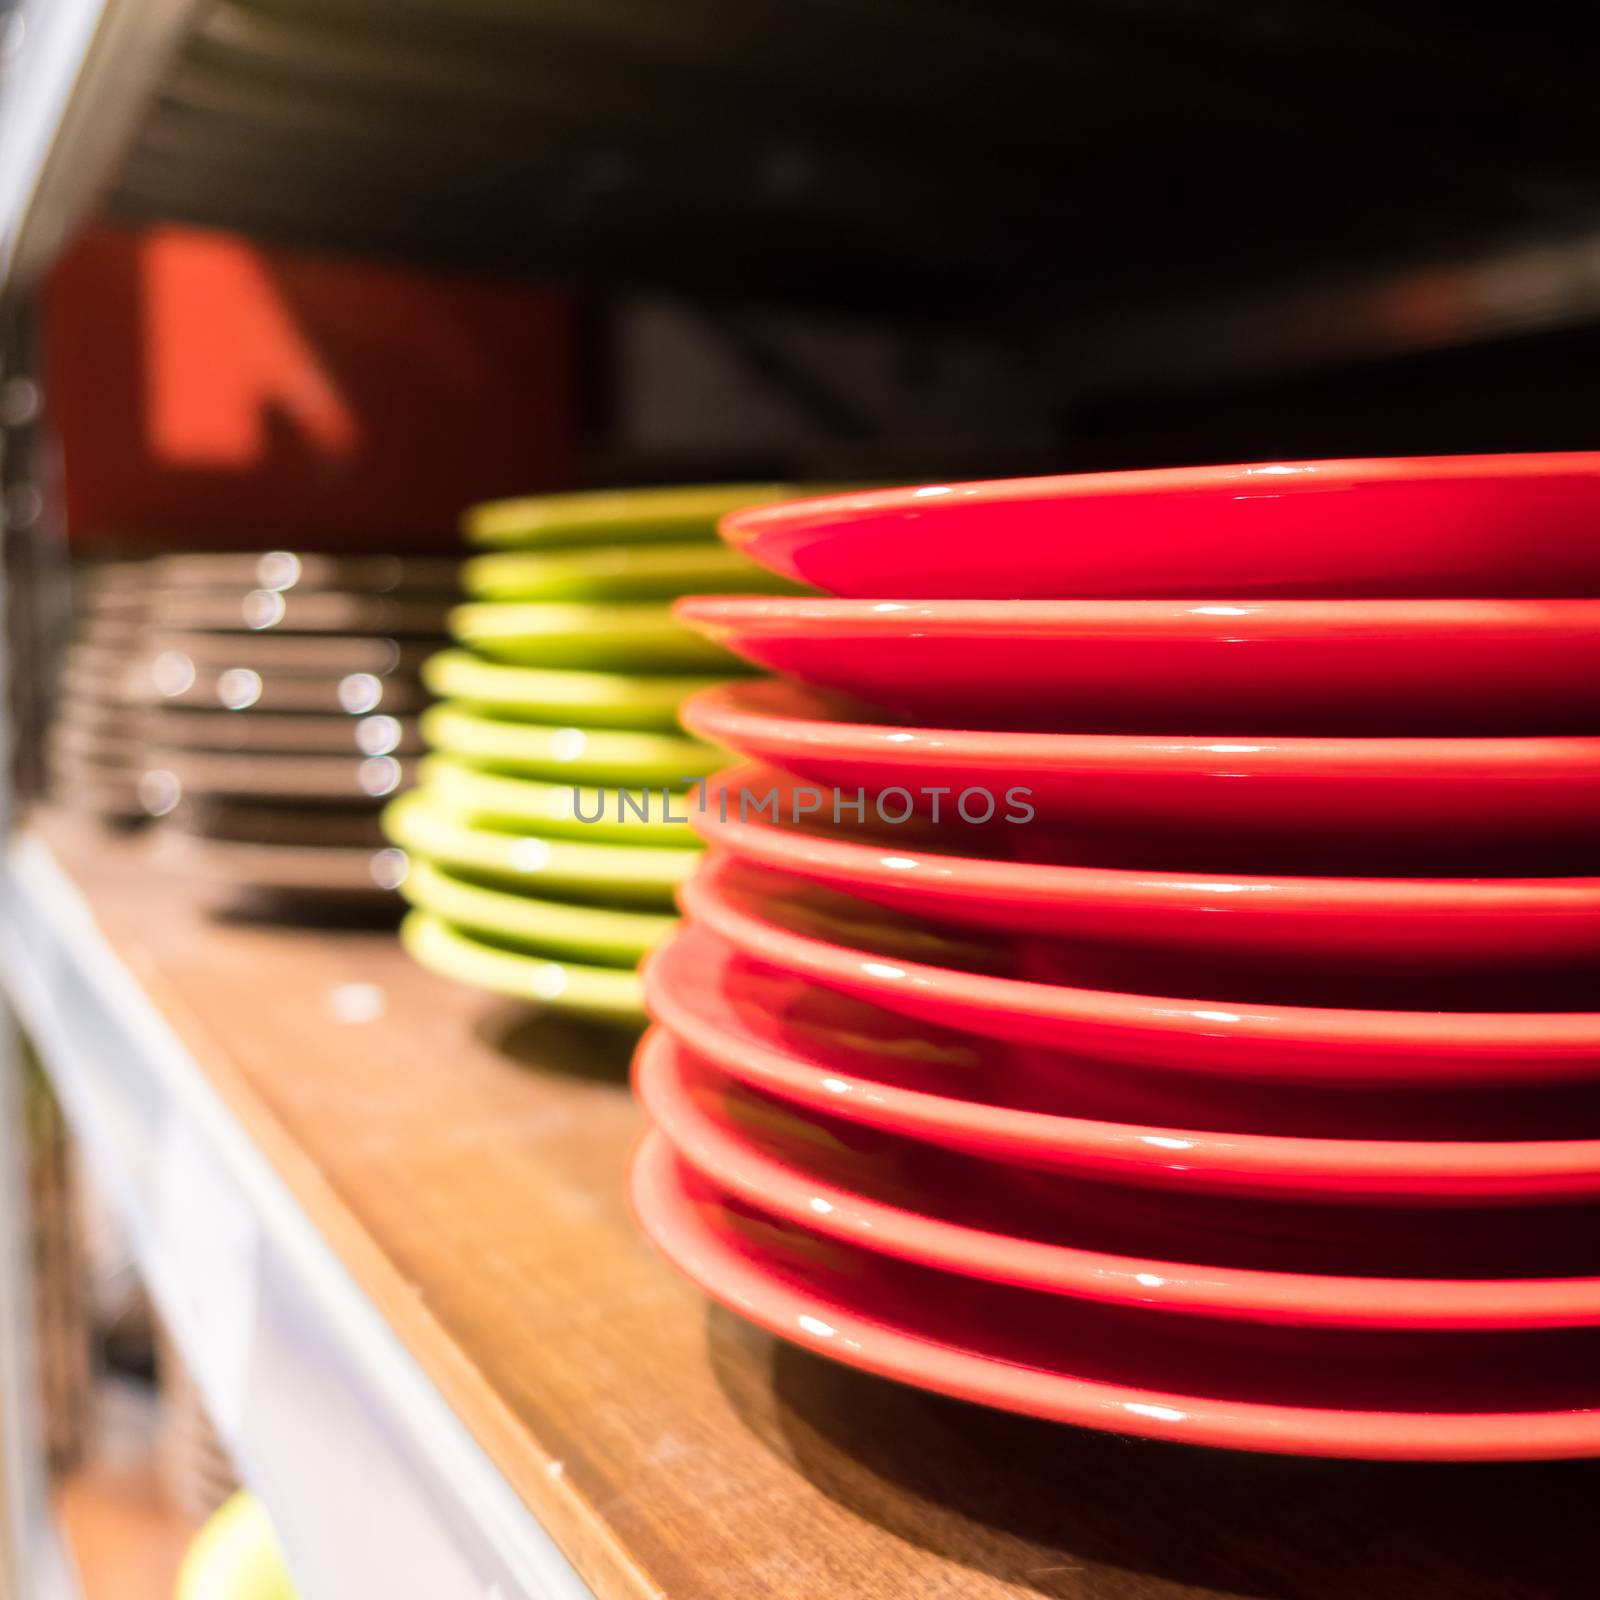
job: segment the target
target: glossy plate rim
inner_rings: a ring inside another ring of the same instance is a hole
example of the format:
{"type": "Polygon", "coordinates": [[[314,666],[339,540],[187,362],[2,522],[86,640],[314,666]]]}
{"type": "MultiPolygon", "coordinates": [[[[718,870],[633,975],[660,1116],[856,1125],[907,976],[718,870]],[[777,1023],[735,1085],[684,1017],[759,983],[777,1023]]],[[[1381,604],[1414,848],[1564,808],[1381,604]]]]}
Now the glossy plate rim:
{"type": "MultiPolygon", "coordinates": [[[[666,840],[684,840],[687,826],[654,817],[646,821],[629,812],[622,822],[608,818],[586,823],[578,813],[580,796],[586,809],[592,804],[604,810],[610,786],[566,783],[492,770],[439,750],[421,757],[416,764],[417,787],[426,790],[432,800],[456,817],[502,819],[515,825],[586,842],[650,841],[650,847],[667,847],[666,840]]],[[[686,811],[692,791],[672,791],[675,815],[680,804],[686,811]]]]}
{"type": "Polygon", "coordinates": [[[382,812],[382,824],[389,841],[412,854],[465,871],[492,874],[505,882],[527,887],[561,884],[596,892],[625,890],[661,895],[665,903],[698,860],[700,851],[690,843],[681,848],[547,837],[529,829],[514,833],[465,821],[432,801],[426,782],[394,798],[382,812]]]}
{"type": "Polygon", "coordinates": [[[396,886],[408,903],[463,931],[505,941],[531,956],[569,957],[588,965],[634,968],[646,952],[672,932],[678,920],[671,914],[532,895],[478,885],[421,857],[409,857],[409,868],[396,886]]]}
{"type": "Polygon", "coordinates": [[[493,550],[470,556],[461,567],[460,586],[470,601],[606,603],[657,598],[666,603],[686,592],[726,584],[730,591],[750,589],[760,592],[789,587],[785,581],[720,541],[705,539],[585,545],[575,547],[493,550]]]}
{"type": "MultiPolygon", "coordinates": [[[[925,848],[913,841],[893,846],[841,831],[836,837],[752,818],[693,808],[690,823],[704,843],[750,863],[893,905],[917,896],[922,906],[948,906],[949,916],[1003,929],[1024,926],[997,914],[973,918],[973,903],[984,898],[1016,898],[1035,908],[1068,911],[1094,920],[1119,913],[1162,914],[1178,924],[1160,940],[1173,946],[1217,938],[1220,924],[1262,928],[1240,939],[1241,947],[1268,938],[1288,920],[1312,926],[1330,916],[1372,919],[1380,952],[1388,941],[1403,941],[1409,951],[1438,939],[1440,917],[1471,935],[1473,949],[1488,953],[1514,936],[1503,932],[1507,918],[1549,918],[1550,948],[1600,950],[1600,877],[1419,878],[1190,871],[1088,866],[987,857],[925,848]],[[1567,938],[1574,917],[1594,921],[1589,938],[1567,938]]],[[[749,762],[709,778],[707,793],[767,791],[784,780],[778,770],[749,762]]],[[[1338,941],[1371,949],[1372,932],[1338,941]]],[[[1519,952],[1530,930],[1518,922],[1519,952]]],[[[1139,933],[1120,935],[1144,943],[1139,933]]]]}
{"type": "Polygon", "coordinates": [[[1600,452],[1280,460],[953,482],[818,495],[731,511],[720,523],[721,537],[773,571],[838,592],[938,594],[1173,594],[1208,586],[1255,592],[1554,593],[1560,576],[1594,578],[1596,563],[1581,554],[1561,556],[1527,534],[1589,521],[1600,491],[1600,452]],[[1400,543],[1391,538],[1396,515],[1403,512],[1412,537],[1400,543]],[[1125,540],[1128,521],[1142,512],[1149,524],[1125,540]],[[1215,538],[1219,511],[1231,522],[1220,549],[1215,538]],[[1551,509],[1550,498],[1565,492],[1573,503],[1551,509]],[[925,557],[913,571],[906,558],[913,548],[925,557]],[[1153,551],[1172,559],[1151,565],[1153,551]]]}
{"type": "Polygon", "coordinates": [[[1377,1459],[1502,1460],[1574,1457],[1600,1453],[1600,1409],[1499,1413],[1366,1411],[1223,1399],[1149,1390],[1016,1364],[925,1336],[781,1282],[730,1248],[700,1216],[668,1144],[652,1131],[637,1144],[629,1169],[629,1200],[637,1225],[666,1258],[707,1296],[790,1343],[848,1365],[921,1388],[1019,1413],[1120,1434],[1273,1453],[1377,1459]]]}
{"type": "Polygon", "coordinates": [[[1181,1188],[1193,1185],[1227,1191],[1261,1189],[1360,1202],[1404,1196],[1445,1201],[1489,1199],[1580,1199],[1600,1194],[1600,1139],[1499,1141],[1366,1140],[1238,1133],[1101,1120],[972,1101],[880,1082],[783,1052],[728,1021],[727,975],[739,960],[761,965],[693,921],[676,930],[643,964],[645,991],[651,1015],[689,1050],[732,1078],[834,1116],[956,1149],[1144,1185],[1181,1188]],[[698,1010],[709,991],[720,1016],[698,1010]]]}
{"type": "Polygon", "coordinates": [[[679,892],[686,913],[756,960],[828,987],[869,997],[889,1009],[937,1019],[954,1014],[981,1014],[999,1037],[1068,1047],[1068,1037],[1091,1036],[1084,1048],[1092,1058],[1205,1074],[1285,1076],[1277,1056],[1314,1058],[1323,1080],[1408,1082],[1591,1079],[1600,1076],[1600,1012],[1448,1012],[1236,1002],[1224,997],[1196,999],[1089,988],[978,973],[798,934],[738,903],[736,882],[731,902],[728,881],[741,869],[727,857],[713,851],[679,892]]]}
{"type": "Polygon", "coordinates": [[[666,600],[609,602],[476,600],[452,607],[446,621],[447,632],[458,642],[497,661],[514,664],[568,666],[577,658],[586,670],[636,671],[642,666],[678,674],[680,669],[707,666],[732,674],[744,670],[736,658],[677,623],[666,600]]]}
{"type": "Polygon", "coordinates": [[[1371,598],[1223,596],[1204,598],[953,599],[803,595],[695,594],[677,599],[672,609],[681,622],[721,642],[734,633],[806,641],[822,628],[835,638],[1070,639],[1117,641],[1128,639],[1235,641],[1242,631],[1267,639],[1426,640],[1491,632],[1541,637],[1551,631],[1600,629],[1600,598],[1371,598]]]}
{"type": "Polygon", "coordinates": [[[418,964],[443,977],[538,1006],[635,1026],[644,1024],[643,997],[636,968],[595,965],[503,950],[475,939],[430,913],[413,909],[400,923],[401,944],[418,964]]]}
{"type": "Polygon", "coordinates": [[[666,783],[675,787],[711,769],[721,758],[719,751],[689,735],[611,727],[590,728],[568,723],[551,724],[487,716],[447,700],[429,707],[418,720],[422,737],[433,750],[471,762],[533,774],[569,774],[604,787],[630,783],[656,787],[666,783]]]}
{"type": "Polygon", "coordinates": [[[439,698],[471,706],[518,711],[530,721],[564,723],[602,717],[604,727],[678,730],[677,708],[688,696],[720,684],[723,674],[654,675],[586,669],[543,668],[483,659],[462,647],[437,652],[422,664],[421,675],[426,688],[439,698]]]}
{"type": "Polygon", "coordinates": [[[1229,768],[1253,767],[1264,777],[1377,781],[1401,777],[1460,781],[1502,776],[1527,781],[1573,773],[1600,781],[1600,735],[1474,736],[1246,736],[1236,739],[1191,735],[1019,732],[858,721],[825,715],[838,698],[788,680],[731,681],[693,696],[681,710],[682,725],[707,742],[739,750],[758,744],[762,761],[789,758],[861,759],[887,766],[916,765],[924,761],[1009,773],[1017,780],[1099,774],[1122,777],[1208,776],[1222,754],[1229,768]]]}
{"type": "Polygon", "coordinates": [[[573,548],[592,543],[647,539],[688,539],[694,529],[703,529],[706,541],[715,541],[717,519],[743,506],[790,498],[800,490],[788,482],[758,482],[563,491],[495,499],[471,505],[461,516],[461,529],[469,543],[486,548],[573,548]]]}
{"type": "Polygon", "coordinates": [[[635,1057],[633,1085],[646,1115],[681,1160],[717,1188],[764,1212],[850,1243],[864,1252],[885,1254],[937,1269],[1061,1296],[1232,1320],[1347,1327],[1497,1329],[1600,1325],[1600,1276],[1490,1280],[1378,1277],[1199,1264],[1164,1258],[1145,1258],[1012,1236],[854,1193],[756,1148],[695,1104],[687,1079],[695,1073],[680,1042],[659,1027],[644,1035],[635,1057]]]}

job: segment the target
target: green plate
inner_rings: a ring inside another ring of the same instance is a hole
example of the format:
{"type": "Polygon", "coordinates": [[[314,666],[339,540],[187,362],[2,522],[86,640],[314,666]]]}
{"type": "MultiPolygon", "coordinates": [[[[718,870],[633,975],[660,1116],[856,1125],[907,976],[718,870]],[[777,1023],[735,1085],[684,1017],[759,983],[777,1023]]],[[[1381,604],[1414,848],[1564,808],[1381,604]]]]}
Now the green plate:
{"type": "MultiPolygon", "coordinates": [[[[649,796],[649,816],[639,816],[637,806],[624,807],[616,790],[545,782],[488,772],[441,754],[422,759],[417,768],[418,781],[435,808],[461,821],[512,831],[529,831],[543,835],[645,847],[687,848],[692,833],[683,820],[697,801],[700,790],[657,790],[649,796]]],[[[645,797],[632,794],[634,803],[645,797]]]]}
{"type": "Polygon", "coordinates": [[[560,727],[483,716],[443,704],[426,711],[419,722],[424,738],[436,749],[486,767],[541,778],[604,785],[644,786],[668,784],[679,790],[727,761],[726,753],[686,737],[638,731],[560,727]]]}
{"type": "Polygon", "coordinates": [[[447,650],[430,658],[423,668],[424,683],[436,695],[505,717],[542,722],[580,722],[589,726],[677,730],[677,708],[689,695],[724,681],[722,676],[651,676],[598,672],[547,670],[484,661],[466,650],[447,650]]]}
{"type": "Polygon", "coordinates": [[[412,911],[401,925],[401,939],[406,949],[419,964],[446,977],[544,1007],[638,1027],[645,1022],[642,985],[637,973],[628,969],[560,962],[505,950],[476,940],[426,912],[412,911]]]}
{"type": "Polygon", "coordinates": [[[673,618],[670,605],[643,602],[609,605],[589,605],[572,603],[483,601],[453,608],[447,622],[454,637],[492,659],[527,666],[596,670],[677,672],[710,669],[726,674],[737,670],[728,651],[688,631],[673,618]]]}
{"type": "Polygon", "coordinates": [[[462,929],[541,955],[567,956],[601,965],[632,967],[677,925],[679,918],[673,913],[623,909],[539,898],[474,883],[414,857],[399,890],[410,904],[462,929]]]}
{"type": "Polygon", "coordinates": [[[694,868],[699,854],[697,837],[687,827],[680,829],[685,847],[675,849],[551,839],[523,832],[507,832],[466,823],[435,804],[425,790],[415,790],[391,803],[382,816],[387,837],[411,855],[503,884],[670,908],[675,888],[694,868]]]}
{"type": "Polygon", "coordinates": [[[178,1571],[175,1587],[175,1600],[296,1600],[297,1593],[286,1565],[276,1531],[264,1507],[249,1492],[240,1490],[211,1515],[187,1549],[178,1571]]]}
{"type": "Polygon", "coordinates": [[[598,491],[525,497],[486,503],[469,509],[462,518],[462,528],[470,542],[499,548],[550,547],[649,541],[713,540],[721,517],[744,506],[827,492],[781,484],[761,483],[598,491]]]}
{"type": "Polygon", "coordinates": [[[558,601],[623,601],[675,598],[686,593],[793,593],[797,586],[759,566],[743,554],[724,545],[703,540],[688,543],[622,544],[552,552],[506,552],[479,556],[464,563],[461,586],[470,597],[495,600],[558,601]]]}

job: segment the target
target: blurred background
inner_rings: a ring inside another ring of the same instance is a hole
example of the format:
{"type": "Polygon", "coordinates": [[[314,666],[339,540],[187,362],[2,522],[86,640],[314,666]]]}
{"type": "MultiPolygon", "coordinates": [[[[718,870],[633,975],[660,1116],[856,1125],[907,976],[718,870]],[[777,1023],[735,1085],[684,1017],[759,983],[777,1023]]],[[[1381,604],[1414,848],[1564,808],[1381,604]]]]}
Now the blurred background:
{"type": "MultiPolygon", "coordinates": [[[[1594,114],[1597,13],[1571,3],[1489,8],[1363,0],[340,0],[0,0],[0,438],[11,800],[40,793],[73,615],[72,567],[198,549],[453,554],[460,508],[487,498],[569,488],[755,480],[916,480],[1282,457],[1592,448],[1600,396],[1600,122],[1594,114]]],[[[137,1535],[157,1572],[229,1488],[232,1472],[132,1273],[128,1247],[83,1179],[43,1078],[30,1067],[4,1182],[32,1195],[32,1232],[2,1241],[39,1265],[37,1303],[0,1310],[38,1323],[53,1467],[78,1476],[68,1512],[137,1535]]],[[[14,1531],[33,1514],[14,1462],[0,1508],[14,1531]]]]}
{"type": "Polygon", "coordinates": [[[4,498],[13,637],[59,648],[60,610],[32,577],[64,556],[296,541],[321,548],[450,549],[459,507],[498,494],[564,487],[752,479],[911,479],[1315,455],[1571,448],[1588,445],[1600,290],[1600,136],[1591,113],[1593,14],[1557,3],[1484,13],[1436,4],[915,3],[438,0],[10,0],[0,32],[0,283],[4,307],[4,498]]]}

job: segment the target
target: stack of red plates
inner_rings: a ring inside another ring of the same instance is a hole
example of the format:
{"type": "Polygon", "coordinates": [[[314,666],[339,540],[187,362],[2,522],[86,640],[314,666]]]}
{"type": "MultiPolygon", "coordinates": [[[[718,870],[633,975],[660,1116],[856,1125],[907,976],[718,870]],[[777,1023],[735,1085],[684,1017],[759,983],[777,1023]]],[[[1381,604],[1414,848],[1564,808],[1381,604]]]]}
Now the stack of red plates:
{"type": "Polygon", "coordinates": [[[633,1169],[634,1206],[648,1235],[711,1296],[789,1340],[844,1362],[953,1396],[1119,1432],[1259,1450],[1399,1459],[1600,1455],[1600,454],[1287,464],[1074,477],[851,494],[739,512],[723,534],[762,563],[838,598],[729,597],[682,602],[683,620],[788,681],[731,684],[691,701],[686,726],[747,761],[704,787],[692,820],[714,848],[682,896],[689,921],[650,961],[637,1088],[654,1125],[633,1169]]]}

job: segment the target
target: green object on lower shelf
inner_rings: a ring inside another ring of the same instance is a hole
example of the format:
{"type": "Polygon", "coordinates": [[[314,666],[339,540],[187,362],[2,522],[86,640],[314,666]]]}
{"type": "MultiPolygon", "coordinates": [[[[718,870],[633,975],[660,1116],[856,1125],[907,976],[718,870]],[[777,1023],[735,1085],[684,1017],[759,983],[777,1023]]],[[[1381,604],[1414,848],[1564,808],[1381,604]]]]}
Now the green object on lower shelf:
{"type": "Polygon", "coordinates": [[[297,1592],[288,1573],[274,1528],[263,1506],[245,1490],[232,1496],[205,1524],[190,1547],[180,1569],[175,1590],[175,1600],[297,1600],[297,1592]]]}
{"type": "Polygon", "coordinates": [[[638,1028],[645,1022],[641,979],[633,970],[556,961],[513,952],[480,942],[429,913],[413,910],[401,925],[402,943],[418,963],[446,977],[544,1007],[638,1028]]]}

